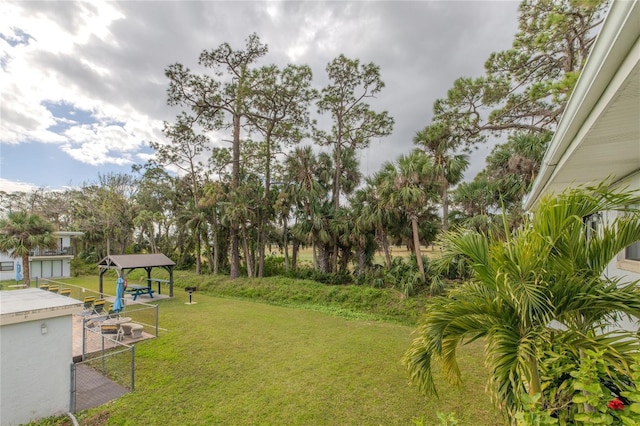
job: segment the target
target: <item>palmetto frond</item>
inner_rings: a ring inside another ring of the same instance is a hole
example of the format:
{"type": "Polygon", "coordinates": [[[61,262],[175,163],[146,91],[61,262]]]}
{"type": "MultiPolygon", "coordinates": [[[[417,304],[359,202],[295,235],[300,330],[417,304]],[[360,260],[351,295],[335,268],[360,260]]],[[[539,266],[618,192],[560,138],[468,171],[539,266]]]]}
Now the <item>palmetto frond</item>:
{"type": "Polygon", "coordinates": [[[521,408],[520,395],[524,392],[541,392],[540,369],[542,347],[561,347],[565,352],[577,351],[575,358],[579,363],[579,350],[604,349],[606,359],[617,366],[621,374],[628,373],[631,356],[640,350],[640,344],[636,335],[618,330],[613,333],[603,333],[603,327],[626,315],[640,318],[640,289],[637,282],[625,283],[602,276],[609,262],[625,247],[640,239],[640,216],[637,209],[630,209],[629,204],[638,204],[638,194],[631,191],[613,191],[604,184],[593,188],[572,189],[562,194],[544,199],[523,226],[505,239],[468,230],[449,232],[440,240],[446,252],[440,261],[444,264],[462,256],[466,258],[472,273],[472,280],[444,298],[437,298],[427,308],[414,340],[404,358],[411,379],[424,392],[435,393],[436,389],[431,371],[435,361],[441,363],[446,376],[453,384],[460,380],[460,374],[456,359],[456,347],[471,339],[484,338],[486,342],[486,361],[491,373],[490,384],[495,402],[505,405],[510,414],[521,408]],[[602,223],[600,228],[589,234],[585,218],[604,212],[620,212],[614,220],[602,223]],[[552,324],[559,324],[561,328],[552,328],[552,324]]]}

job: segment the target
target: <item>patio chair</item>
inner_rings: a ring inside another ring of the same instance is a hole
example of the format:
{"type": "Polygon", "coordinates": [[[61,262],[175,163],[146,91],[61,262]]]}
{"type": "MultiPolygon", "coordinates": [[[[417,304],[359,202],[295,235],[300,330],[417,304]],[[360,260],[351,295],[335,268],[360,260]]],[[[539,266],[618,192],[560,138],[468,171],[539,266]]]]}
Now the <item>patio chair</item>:
{"type": "Polygon", "coordinates": [[[71,291],[72,290],[68,288],[64,288],[59,291],[59,294],[65,296],[70,297],[71,291]]]}
{"type": "Polygon", "coordinates": [[[116,341],[120,341],[123,339],[123,335],[124,331],[118,326],[120,325],[112,324],[103,324],[99,327],[101,327],[101,334],[104,335],[115,335],[115,339],[116,341]]]}
{"type": "Polygon", "coordinates": [[[98,299],[93,302],[93,312],[98,315],[105,314],[108,312],[105,309],[105,305],[106,301],[103,299],[98,299]]]}
{"type": "Polygon", "coordinates": [[[83,308],[84,312],[89,313],[93,312],[93,303],[95,302],[96,298],[97,297],[91,296],[87,296],[88,297],[85,297],[83,303],[84,301],[83,308]]]}
{"type": "Polygon", "coordinates": [[[106,311],[108,317],[111,318],[116,318],[119,316],[119,312],[115,312],[113,308],[114,308],[114,306],[111,302],[111,304],[109,304],[108,308],[106,311]]]}

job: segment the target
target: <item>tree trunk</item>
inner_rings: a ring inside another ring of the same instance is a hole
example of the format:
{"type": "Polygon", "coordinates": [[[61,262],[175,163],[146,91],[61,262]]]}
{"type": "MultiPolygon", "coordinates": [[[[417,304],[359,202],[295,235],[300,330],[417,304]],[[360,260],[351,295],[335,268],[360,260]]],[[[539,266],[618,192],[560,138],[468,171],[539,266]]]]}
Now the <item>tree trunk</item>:
{"type": "Polygon", "coordinates": [[[442,231],[445,232],[448,230],[448,213],[449,209],[448,190],[448,182],[445,178],[443,181],[442,205],[443,218],[442,221],[442,231]]]}
{"type": "Polygon", "coordinates": [[[532,396],[536,394],[542,394],[540,378],[538,368],[537,359],[534,357],[530,357],[528,362],[530,371],[530,380],[529,395],[532,396]]]}
{"type": "Polygon", "coordinates": [[[412,214],[411,218],[413,237],[414,252],[415,252],[417,264],[423,281],[427,280],[426,279],[421,253],[418,229],[418,221],[416,216],[412,214]]]}
{"type": "Polygon", "coordinates": [[[313,265],[314,269],[319,269],[318,257],[317,252],[317,246],[314,239],[312,242],[312,249],[313,265]]]}
{"type": "Polygon", "coordinates": [[[200,229],[200,225],[197,225],[194,230],[195,237],[196,265],[196,271],[195,271],[197,275],[201,275],[202,274],[201,261],[201,246],[200,229]]]}
{"type": "Polygon", "coordinates": [[[219,272],[219,244],[218,237],[217,222],[216,213],[215,210],[212,219],[212,234],[213,256],[213,273],[217,275],[219,272]]]}
{"type": "Polygon", "coordinates": [[[292,257],[291,266],[293,270],[297,270],[297,258],[299,247],[299,242],[296,240],[294,240],[292,250],[292,257]]]}
{"type": "Polygon", "coordinates": [[[367,266],[366,261],[366,254],[365,250],[361,249],[358,249],[357,254],[357,262],[358,266],[356,271],[356,275],[358,278],[362,276],[364,274],[366,266],[367,266]]]}
{"type": "Polygon", "coordinates": [[[265,255],[266,236],[265,227],[263,222],[264,218],[261,218],[260,221],[259,226],[261,229],[259,235],[260,240],[258,246],[258,268],[257,277],[264,277],[265,255]]]}
{"type": "MultiPolygon", "coordinates": [[[[339,139],[336,144],[335,167],[336,169],[335,173],[334,192],[334,207],[335,211],[334,214],[337,214],[340,206],[341,178],[342,171],[341,156],[341,142],[339,139]]],[[[338,236],[335,234],[332,238],[333,248],[329,261],[330,271],[336,273],[338,265],[338,255],[339,251],[338,246],[338,236]]],[[[339,134],[341,134],[341,124],[339,124],[339,134]]]]}
{"type": "Polygon", "coordinates": [[[148,231],[150,246],[152,254],[153,253],[157,253],[157,247],[155,239],[155,223],[152,221],[148,231]]]}
{"type": "Polygon", "coordinates": [[[258,276],[263,278],[264,274],[265,250],[266,238],[265,225],[267,218],[270,190],[271,170],[270,166],[271,162],[271,151],[270,146],[271,134],[271,130],[269,130],[265,138],[266,142],[266,148],[265,181],[265,190],[262,202],[262,205],[259,211],[259,242],[258,246],[259,254],[258,276]]]}
{"type": "Polygon", "coordinates": [[[379,239],[383,249],[386,266],[388,269],[391,268],[391,261],[392,263],[387,236],[385,230],[381,227],[379,234],[379,239]]]}
{"type": "MultiPolygon", "coordinates": [[[[239,187],[240,165],[240,114],[234,114],[233,119],[233,137],[232,160],[232,184],[231,188],[232,192],[236,192],[239,187]]],[[[232,219],[230,226],[231,254],[230,278],[234,279],[239,277],[240,258],[239,247],[239,226],[236,219],[232,219]]]]}
{"type": "Polygon", "coordinates": [[[248,235],[247,229],[244,223],[241,226],[242,232],[243,246],[247,271],[247,275],[250,277],[254,277],[253,268],[253,264],[248,242],[248,235]]]}
{"type": "Polygon", "coordinates": [[[286,215],[283,219],[283,245],[285,264],[285,272],[289,272],[289,263],[288,242],[288,221],[286,217],[286,215]]]}
{"type": "Polygon", "coordinates": [[[212,273],[213,264],[214,260],[213,259],[213,255],[211,247],[211,245],[208,239],[209,231],[209,223],[205,222],[205,236],[206,234],[205,242],[207,257],[207,273],[210,274],[212,273]]]}
{"type": "Polygon", "coordinates": [[[28,254],[22,256],[22,258],[23,280],[24,284],[28,287],[30,287],[30,272],[29,257],[29,253],[26,253],[28,254]]]}

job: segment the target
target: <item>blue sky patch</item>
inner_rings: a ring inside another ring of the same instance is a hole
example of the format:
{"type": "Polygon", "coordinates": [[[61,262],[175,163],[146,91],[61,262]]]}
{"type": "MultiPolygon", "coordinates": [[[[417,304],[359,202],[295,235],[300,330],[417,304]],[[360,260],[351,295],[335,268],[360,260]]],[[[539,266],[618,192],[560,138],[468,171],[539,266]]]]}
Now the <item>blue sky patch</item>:
{"type": "Polygon", "coordinates": [[[9,35],[0,32],[0,39],[5,40],[12,48],[20,44],[28,45],[31,39],[35,39],[29,34],[20,28],[16,28],[12,27],[11,30],[13,30],[13,35],[9,35]]]}
{"type": "Polygon", "coordinates": [[[66,186],[78,186],[88,181],[96,182],[98,178],[98,173],[131,173],[131,165],[122,166],[110,164],[105,164],[98,167],[75,160],[60,150],[59,145],[35,142],[13,145],[3,143],[0,159],[0,168],[2,172],[2,178],[14,181],[23,181],[27,176],[29,182],[37,187],[53,188],[57,189],[66,186]]]}
{"type": "Polygon", "coordinates": [[[49,127],[48,130],[58,133],[64,132],[66,130],[75,125],[96,123],[97,121],[92,112],[90,111],[77,108],[70,103],[62,102],[55,102],[43,101],[42,105],[49,110],[58,123],[49,127]]]}

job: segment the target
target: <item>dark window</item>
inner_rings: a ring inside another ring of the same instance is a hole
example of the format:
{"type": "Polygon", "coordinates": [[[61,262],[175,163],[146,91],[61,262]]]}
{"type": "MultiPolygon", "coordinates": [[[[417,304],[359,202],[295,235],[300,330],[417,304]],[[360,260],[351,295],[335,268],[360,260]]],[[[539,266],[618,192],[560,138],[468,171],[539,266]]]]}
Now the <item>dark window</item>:
{"type": "Polygon", "coordinates": [[[4,261],[6,262],[0,262],[0,271],[13,271],[14,269],[14,262],[8,261],[4,261]]]}
{"type": "Polygon", "coordinates": [[[640,261],[640,241],[637,242],[627,247],[625,251],[625,257],[627,260],[631,260],[640,261]]]}
{"type": "Polygon", "coordinates": [[[585,226],[584,230],[586,239],[588,241],[593,237],[598,235],[599,230],[602,219],[601,213],[596,213],[583,218],[583,222],[585,226]]]}

